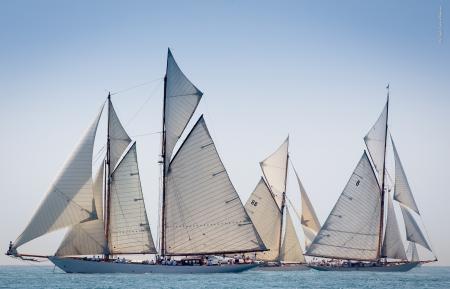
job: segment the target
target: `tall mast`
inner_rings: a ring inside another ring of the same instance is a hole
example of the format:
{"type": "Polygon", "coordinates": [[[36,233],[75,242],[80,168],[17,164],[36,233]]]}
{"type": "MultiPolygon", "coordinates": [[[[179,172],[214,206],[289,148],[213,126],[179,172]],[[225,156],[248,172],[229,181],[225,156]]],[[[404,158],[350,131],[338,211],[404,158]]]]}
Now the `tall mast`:
{"type": "MultiPolygon", "coordinates": [[[[112,94],[108,93],[108,105],[107,128],[107,140],[105,168],[105,179],[106,177],[104,201],[106,211],[105,218],[105,235],[107,247],[109,245],[110,225],[110,201],[111,189],[110,191],[111,183],[111,179],[110,172],[111,174],[110,165],[110,119],[111,99],[111,95],[112,94]]],[[[109,247],[108,250],[105,254],[106,261],[109,257],[109,247]]]]}
{"type": "Polygon", "coordinates": [[[281,257],[282,239],[282,235],[284,222],[284,218],[286,202],[286,196],[287,176],[288,166],[289,156],[289,152],[287,155],[286,161],[285,180],[284,190],[282,194],[281,209],[281,220],[280,229],[279,248],[279,262],[281,262],[280,255],[281,257]]]}
{"type": "Polygon", "coordinates": [[[387,142],[388,122],[389,100],[389,83],[386,88],[387,90],[387,94],[386,115],[385,140],[384,145],[384,152],[383,167],[382,176],[381,197],[381,205],[380,222],[379,237],[378,254],[379,258],[381,258],[385,256],[381,256],[382,246],[383,235],[384,217],[384,212],[385,190],[385,174],[386,168],[385,170],[386,162],[386,152],[387,142]]]}
{"type": "Polygon", "coordinates": [[[166,181],[166,140],[165,117],[166,94],[167,82],[167,69],[166,74],[164,78],[164,91],[163,102],[162,125],[162,151],[161,155],[163,160],[162,177],[162,192],[161,215],[161,229],[160,252],[162,257],[166,256],[165,255],[165,219],[165,215],[166,207],[165,209],[166,181]]]}

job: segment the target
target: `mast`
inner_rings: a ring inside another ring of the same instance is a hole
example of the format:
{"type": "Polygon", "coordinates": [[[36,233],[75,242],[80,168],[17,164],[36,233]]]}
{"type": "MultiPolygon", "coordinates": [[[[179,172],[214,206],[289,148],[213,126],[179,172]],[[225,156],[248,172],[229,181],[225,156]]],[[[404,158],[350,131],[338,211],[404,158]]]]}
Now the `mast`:
{"type": "Polygon", "coordinates": [[[163,161],[162,160],[163,165],[162,172],[162,192],[161,215],[161,228],[160,253],[163,258],[165,255],[165,216],[165,212],[166,210],[165,205],[166,199],[165,201],[166,195],[166,141],[165,118],[166,95],[167,83],[167,69],[164,78],[164,91],[163,102],[162,125],[162,149],[161,154],[163,161]]]}
{"type": "MultiPolygon", "coordinates": [[[[108,106],[107,129],[107,147],[106,152],[105,171],[105,175],[106,181],[104,201],[106,211],[105,218],[105,231],[106,245],[109,246],[110,224],[110,203],[111,197],[110,199],[111,192],[110,188],[111,186],[111,182],[110,155],[110,121],[111,99],[111,95],[109,91],[107,99],[108,99],[108,106]]],[[[110,254],[109,249],[104,255],[105,260],[108,260],[110,254]]]]}
{"type": "Polygon", "coordinates": [[[281,262],[281,258],[282,240],[282,235],[284,222],[286,201],[286,192],[287,176],[288,166],[289,156],[289,152],[287,155],[286,161],[285,180],[284,189],[282,194],[281,211],[281,220],[280,229],[279,248],[279,262],[281,262]]]}
{"type": "Polygon", "coordinates": [[[381,256],[382,252],[383,229],[384,223],[384,216],[385,186],[385,179],[386,153],[387,141],[388,123],[389,101],[389,83],[386,88],[387,90],[387,94],[386,115],[386,123],[385,132],[384,145],[383,166],[382,176],[381,197],[381,205],[380,210],[381,208],[380,219],[379,238],[378,249],[378,255],[380,260],[384,256],[381,256]]]}

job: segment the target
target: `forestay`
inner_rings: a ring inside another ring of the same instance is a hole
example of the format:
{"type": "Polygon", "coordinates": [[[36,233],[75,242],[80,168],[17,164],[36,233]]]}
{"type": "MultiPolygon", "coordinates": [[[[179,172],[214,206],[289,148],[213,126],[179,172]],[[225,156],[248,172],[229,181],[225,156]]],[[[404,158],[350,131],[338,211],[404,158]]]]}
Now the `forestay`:
{"type": "Polygon", "coordinates": [[[387,102],[381,114],[376,122],[364,138],[369,153],[371,157],[376,170],[378,174],[378,179],[381,185],[383,175],[385,152],[385,147],[387,131],[388,111],[388,102],[387,102]]]}
{"type": "Polygon", "coordinates": [[[166,76],[165,98],[164,109],[165,136],[166,140],[165,153],[165,158],[166,170],[167,170],[172,154],[174,147],[192,116],[202,96],[202,92],[195,87],[183,73],[175,61],[169,48],[168,52],[166,76]]]}
{"type": "Polygon", "coordinates": [[[417,223],[413,215],[408,208],[402,205],[400,205],[405,225],[406,231],[406,236],[408,241],[414,242],[421,245],[430,251],[432,251],[431,247],[426,239],[425,235],[424,234],[417,223]]]}
{"type": "Polygon", "coordinates": [[[416,212],[418,214],[420,214],[411,190],[405,173],[393,140],[391,136],[393,148],[395,161],[395,188],[394,199],[416,212]]]}
{"type": "Polygon", "coordinates": [[[166,255],[217,254],[236,252],[250,252],[261,251],[266,249],[238,196],[221,161],[202,116],[196,123],[170,164],[167,176],[165,211],[166,255]]]}
{"type": "Polygon", "coordinates": [[[111,181],[110,205],[111,210],[110,214],[109,241],[109,249],[111,254],[126,253],[157,253],[153,242],[144,202],[139,173],[136,150],[136,143],[134,142],[120,161],[111,175],[112,183],[111,181]]]}
{"type": "Polygon", "coordinates": [[[280,210],[268,187],[263,178],[261,178],[256,187],[245,204],[245,209],[251,219],[268,251],[262,252],[258,252],[255,259],[267,261],[277,261],[279,256],[280,228],[282,215],[280,210]]]}
{"type": "Polygon", "coordinates": [[[380,196],[381,192],[375,175],[370,163],[367,155],[365,151],[332,211],[308,250],[306,255],[343,259],[368,260],[376,260],[378,257],[378,245],[380,226],[380,209],[381,201],[380,196]]]}
{"type": "Polygon", "coordinates": [[[96,219],[97,215],[93,208],[92,167],[92,159],[94,142],[98,124],[103,109],[103,105],[102,108],[65,164],[50,188],[47,194],[29,223],[23,232],[13,244],[13,248],[17,248],[22,245],[32,240],[45,234],[61,228],[96,219]]]}
{"type": "Polygon", "coordinates": [[[83,223],[74,225],[66,234],[55,255],[59,256],[76,255],[89,255],[104,254],[108,252],[105,235],[103,216],[103,203],[102,198],[104,178],[104,165],[102,164],[97,173],[95,178],[93,187],[94,191],[95,208],[97,213],[98,219],[83,223]]]}
{"type": "Polygon", "coordinates": [[[109,101],[109,115],[108,119],[109,123],[108,127],[109,131],[110,143],[110,165],[111,171],[114,169],[118,161],[121,157],[123,153],[128,146],[131,141],[130,137],[128,135],[124,129],[115,111],[111,101],[109,101]]]}
{"type": "Polygon", "coordinates": [[[275,196],[278,206],[281,207],[282,199],[282,195],[286,190],[286,183],[288,154],[289,140],[289,136],[278,149],[268,157],[260,163],[260,165],[266,180],[272,192],[275,196]]]}
{"type": "Polygon", "coordinates": [[[389,192],[387,196],[388,200],[388,205],[386,226],[383,245],[381,255],[385,257],[394,259],[407,260],[405,250],[401,236],[393,204],[389,192]]]}
{"type": "Polygon", "coordinates": [[[297,235],[295,229],[294,225],[289,212],[288,208],[286,206],[286,220],[285,233],[281,248],[280,257],[280,261],[284,263],[304,263],[305,259],[303,255],[303,249],[302,249],[297,235]]]}

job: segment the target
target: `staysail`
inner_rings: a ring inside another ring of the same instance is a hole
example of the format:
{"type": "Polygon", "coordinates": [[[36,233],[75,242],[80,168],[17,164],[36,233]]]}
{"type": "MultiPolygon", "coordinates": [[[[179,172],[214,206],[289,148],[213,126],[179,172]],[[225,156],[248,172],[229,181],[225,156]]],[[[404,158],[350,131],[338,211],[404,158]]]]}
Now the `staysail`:
{"type": "Polygon", "coordinates": [[[110,204],[111,208],[109,224],[109,249],[111,254],[155,253],[156,251],[152,237],[145,207],[141,185],[137,160],[136,143],[134,142],[115,168],[111,175],[112,182],[111,183],[110,204]]]}
{"type": "Polygon", "coordinates": [[[58,256],[81,255],[100,255],[108,252],[105,235],[103,217],[103,200],[102,198],[104,178],[104,166],[102,163],[96,175],[93,188],[94,190],[94,194],[95,208],[97,213],[98,219],[74,225],[66,234],[58,249],[55,254],[58,256]]]}
{"type": "Polygon", "coordinates": [[[406,254],[410,262],[418,262],[420,261],[418,252],[416,244],[413,242],[409,242],[408,248],[406,254]]]}
{"type": "Polygon", "coordinates": [[[376,170],[378,174],[378,179],[381,185],[382,182],[385,157],[385,147],[387,131],[388,109],[388,101],[378,119],[364,138],[369,154],[371,157],[376,170]]]}
{"type": "Polygon", "coordinates": [[[306,255],[333,258],[363,260],[377,260],[378,254],[380,223],[380,189],[376,178],[367,155],[365,151],[332,211],[308,250],[306,255]]]}
{"type": "Polygon", "coordinates": [[[427,249],[432,252],[432,249],[427,240],[424,233],[423,233],[415,219],[412,212],[406,207],[402,205],[400,205],[405,225],[406,231],[406,236],[408,241],[414,242],[421,245],[427,249]]]}
{"type": "Polygon", "coordinates": [[[303,250],[301,247],[300,242],[296,233],[294,225],[289,212],[288,208],[286,206],[286,222],[285,233],[281,248],[280,255],[280,261],[284,263],[305,263],[305,259],[303,254],[303,250]]]}
{"type": "Polygon", "coordinates": [[[203,94],[202,92],[195,87],[183,73],[175,61],[169,48],[168,53],[165,92],[164,109],[165,143],[165,157],[166,171],[168,168],[173,150],[177,142],[193,114],[203,94]]]}
{"type": "Polygon", "coordinates": [[[407,260],[405,250],[399,229],[398,223],[396,217],[394,207],[389,192],[388,193],[388,205],[386,226],[383,245],[381,253],[382,257],[385,257],[394,259],[407,260]]]}
{"type": "Polygon", "coordinates": [[[202,116],[196,123],[176,154],[170,164],[167,175],[166,199],[165,206],[166,215],[165,222],[165,247],[167,255],[217,254],[237,252],[251,252],[262,251],[266,249],[230,180],[216,149],[202,116]]]}
{"type": "Polygon", "coordinates": [[[65,164],[63,168],[50,188],[46,196],[29,223],[23,232],[13,244],[13,248],[17,249],[20,246],[47,233],[66,227],[91,220],[97,219],[97,215],[93,208],[92,167],[92,159],[94,142],[98,124],[103,109],[103,105],[102,108],[65,164]]]}
{"type": "Polygon", "coordinates": [[[245,204],[245,209],[252,221],[268,251],[263,252],[259,252],[255,255],[258,260],[271,261],[277,261],[279,256],[279,251],[280,231],[282,214],[272,194],[263,178],[261,178],[256,187],[245,204]]]}
{"type": "Polygon", "coordinates": [[[286,178],[287,174],[289,138],[289,136],[278,149],[268,157],[260,163],[261,168],[263,172],[265,178],[272,192],[275,196],[278,206],[281,207],[283,193],[286,191],[286,178]]]}

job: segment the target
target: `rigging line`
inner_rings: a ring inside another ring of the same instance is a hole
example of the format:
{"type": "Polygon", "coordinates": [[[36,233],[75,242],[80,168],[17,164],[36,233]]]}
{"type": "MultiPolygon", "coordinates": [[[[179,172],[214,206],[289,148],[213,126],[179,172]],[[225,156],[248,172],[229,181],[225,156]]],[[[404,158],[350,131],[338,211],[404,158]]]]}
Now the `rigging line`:
{"type": "Polygon", "coordinates": [[[144,134],[131,135],[131,137],[138,137],[152,135],[156,134],[160,134],[162,133],[161,131],[157,131],[157,132],[144,133],[144,134]]]}
{"type": "Polygon", "coordinates": [[[146,85],[153,83],[157,81],[159,81],[163,79],[163,77],[161,77],[145,82],[135,85],[125,88],[124,89],[113,92],[111,92],[111,96],[114,95],[120,94],[146,85]]]}

